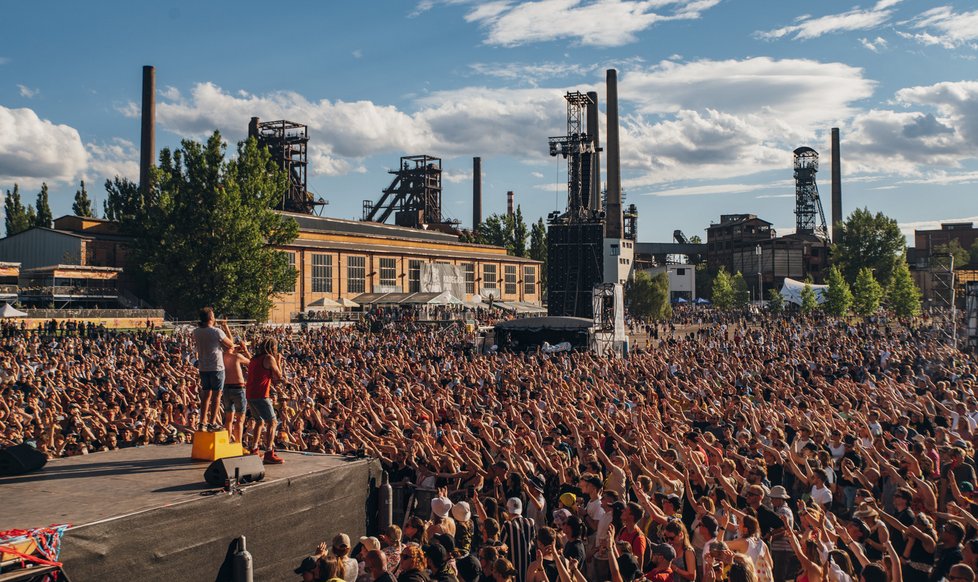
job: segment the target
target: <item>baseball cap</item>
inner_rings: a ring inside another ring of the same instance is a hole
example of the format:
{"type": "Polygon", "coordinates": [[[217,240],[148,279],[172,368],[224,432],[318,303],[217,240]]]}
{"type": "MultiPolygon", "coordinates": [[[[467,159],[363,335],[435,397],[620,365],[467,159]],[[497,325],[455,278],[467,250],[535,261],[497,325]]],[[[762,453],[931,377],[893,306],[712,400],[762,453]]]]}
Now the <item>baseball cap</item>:
{"type": "Polygon", "coordinates": [[[317,563],[317,558],[310,556],[306,556],[302,561],[299,567],[295,568],[294,571],[295,574],[300,575],[306,573],[311,572],[316,569],[317,563]]]}
{"type": "Polygon", "coordinates": [[[423,548],[425,556],[432,565],[439,569],[447,563],[449,558],[448,553],[444,546],[438,543],[433,543],[423,548]]]}
{"type": "Polygon", "coordinates": [[[351,546],[350,537],[344,533],[340,533],[335,536],[332,541],[332,546],[338,548],[348,548],[351,546]]]}
{"type": "Polygon", "coordinates": [[[359,538],[361,544],[367,551],[376,550],[380,550],[381,546],[380,542],[377,537],[371,536],[363,536],[359,538]]]}

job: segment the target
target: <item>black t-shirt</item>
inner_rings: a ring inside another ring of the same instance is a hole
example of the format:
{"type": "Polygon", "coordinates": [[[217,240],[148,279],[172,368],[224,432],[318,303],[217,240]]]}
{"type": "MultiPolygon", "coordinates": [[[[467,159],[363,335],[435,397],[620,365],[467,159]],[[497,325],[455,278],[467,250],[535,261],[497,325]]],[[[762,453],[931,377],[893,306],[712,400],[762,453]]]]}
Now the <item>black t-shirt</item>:
{"type": "Polygon", "coordinates": [[[578,539],[579,540],[573,540],[568,542],[564,545],[562,553],[565,558],[578,560],[577,561],[579,565],[583,565],[586,557],[585,547],[583,541],[578,539]]]}

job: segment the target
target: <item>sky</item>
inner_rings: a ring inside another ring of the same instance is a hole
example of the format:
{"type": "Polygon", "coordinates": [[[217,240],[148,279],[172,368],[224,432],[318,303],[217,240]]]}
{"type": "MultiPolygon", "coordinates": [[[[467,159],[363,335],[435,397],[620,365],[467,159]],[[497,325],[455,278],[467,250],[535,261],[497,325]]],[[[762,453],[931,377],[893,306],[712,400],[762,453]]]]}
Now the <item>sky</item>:
{"type": "Polygon", "coordinates": [[[443,214],[471,226],[472,156],[482,157],[484,215],[506,211],[506,192],[512,190],[528,222],[566,206],[566,162],[549,156],[546,138],[566,133],[566,91],[597,91],[601,105],[601,138],[604,143],[605,70],[618,69],[623,183],[627,203],[638,206],[639,241],[669,241],[675,228],[699,236],[724,213],[753,213],[774,223],[780,235],[794,230],[792,150],[809,145],[822,155],[817,177],[826,216],[830,217],[830,127],[841,128],[844,215],[861,206],[897,219],[905,233],[951,220],[978,220],[978,6],[971,0],[788,1],[714,0],[376,0],[353,2],[298,0],[284,4],[234,1],[146,3],[109,0],[97,2],[5,3],[0,63],[0,191],[19,183],[23,198],[33,201],[42,181],[49,185],[54,216],[68,214],[80,179],[101,208],[105,179],[117,176],[138,180],[141,66],[157,67],[157,148],[178,147],[182,139],[202,140],[218,129],[233,152],[253,115],[265,120],[287,119],[310,126],[310,190],[329,201],[325,215],[358,220],[364,200],[378,200],[401,156],[427,154],[444,159],[443,214]]]}

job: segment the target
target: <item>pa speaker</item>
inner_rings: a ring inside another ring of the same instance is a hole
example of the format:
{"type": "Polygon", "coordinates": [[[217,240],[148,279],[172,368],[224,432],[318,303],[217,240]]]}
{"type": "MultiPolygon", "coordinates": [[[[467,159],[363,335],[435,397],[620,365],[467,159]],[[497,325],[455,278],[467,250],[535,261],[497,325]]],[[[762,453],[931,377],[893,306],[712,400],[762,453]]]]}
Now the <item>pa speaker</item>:
{"type": "Polygon", "coordinates": [[[257,455],[243,455],[241,456],[224,458],[214,461],[205,471],[204,478],[207,483],[213,486],[224,486],[229,478],[236,478],[240,484],[263,480],[265,473],[261,458],[257,455]]]}
{"type": "Polygon", "coordinates": [[[25,444],[22,444],[0,450],[0,477],[18,475],[24,474],[41,469],[46,464],[47,460],[45,455],[29,445],[25,444]]]}

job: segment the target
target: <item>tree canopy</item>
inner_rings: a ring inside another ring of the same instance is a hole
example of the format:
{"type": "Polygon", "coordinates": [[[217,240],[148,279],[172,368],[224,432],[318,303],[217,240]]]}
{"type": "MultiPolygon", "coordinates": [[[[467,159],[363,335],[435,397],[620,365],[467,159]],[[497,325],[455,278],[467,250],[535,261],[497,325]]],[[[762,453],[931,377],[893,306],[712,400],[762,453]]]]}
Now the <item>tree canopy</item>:
{"type": "Polygon", "coordinates": [[[801,300],[801,304],[800,308],[802,313],[808,314],[816,311],[819,307],[818,301],[811,282],[810,281],[806,281],[800,294],[801,300]]]}
{"type": "Polygon", "coordinates": [[[33,218],[28,214],[29,203],[26,207],[22,202],[18,185],[15,183],[12,191],[7,189],[4,204],[4,219],[6,235],[10,236],[27,230],[33,226],[33,218]]]}
{"type": "Polygon", "coordinates": [[[884,294],[882,286],[878,282],[869,268],[864,267],[858,272],[855,284],[853,288],[853,305],[855,312],[861,316],[867,317],[874,315],[878,310],[884,294]]]}
{"type": "Polygon", "coordinates": [[[672,313],[669,297],[669,283],[667,273],[660,273],[653,277],[644,271],[637,271],[627,290],[627,297],[630,313],[639,317],[656,320],[669,318],[672,313]]]}
{"type": "Polygon", "coordinates": [[[93,205],[91,200],[88,196],[84,180],[80,181],[80,189],[76,191],[72,208],[73,215],[87,217],[94,217],[93,205]]]}
{"type": "Polygon", "coordinates": [[[853,300],[853,295],[850,287],[837,266],[833,265],[830,269],[827,280],[828,286],[824,305],[825,311],[831,315],[839,317],[847,315],[852,306],[853,300]]]}
{"type": "Polygon", "coordinates": [[[222,315],[265,320],[272,305],[272,295],[292,290],[296,274],[287,257],[277,248],[292,242],[297,234],[297,225],[294,220],[273,211],[275,203],[288,184],[288,175],[271,163],[267,150],[260,149],[253,138],[239,144],[236,159],[225,160],[226,147],[217,131],[204,144],[185,139],[177,150],[162,149],[150,187],[144,191],[127,180],[107,181],[106,217],[120,221],[123,231],[133,237],[131,257],[142,276],[142,281],[151,295],[167,309],[181,317],[190,317],[203,305],[212,305],[222,315]]]}
{"type": "Polygon", "coordinates": [[[725,310],[733,307],[735,303],[735,292],[733,286],[731,277],[725,268],[721,267],[714,278],[712,286],[711,295],[713,304],[719,309],[725,310]]]}
{"type": "Polygon", "coordinates": [[[855,281],[861,269],[866,268],[870,269],[878,280],[887,285],[899,261],[903,259],[906,242],[895,219],[891,219],[879,212],[874,215],[866,208],[855,210],[838,228],[838,239],[832,247],[833,260],[840,268],[847,281],[855,281]]]}
{"type": "Polygon", "coordinates": [[[888,305],[898,317],[907,318],[919,315],[921,308],[921,293],[914,282],[906,261],[901,261],[894,272],[891,282],[887,290],[888,305]]]}
{"type": "Polygon", "coordinates": [[[37,197],[35,208],[36,214],[33,221],[33,226],[49,228],[53,227],[53,215],[50,207],[48,187],[46,183],[42,183],[42,187],[37,197]]]}

